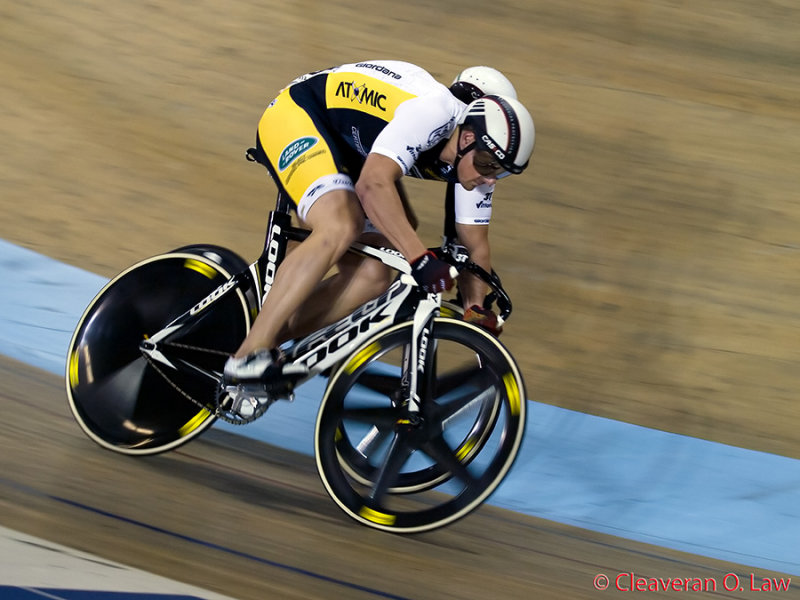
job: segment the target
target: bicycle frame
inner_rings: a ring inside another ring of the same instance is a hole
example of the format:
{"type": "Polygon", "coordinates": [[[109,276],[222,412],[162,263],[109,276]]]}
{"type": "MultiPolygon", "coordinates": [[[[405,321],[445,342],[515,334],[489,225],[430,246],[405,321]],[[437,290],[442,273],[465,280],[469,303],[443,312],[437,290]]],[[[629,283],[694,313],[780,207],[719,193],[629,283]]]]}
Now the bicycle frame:
{"type": "MultiPolygon", "coordinates": [[[[421,532],[446,525],[476,509],[497,487],[515,460],[525,428],[525,384],[515,359],[491,333],[458,318],[461,308],[424,291],[412,277],[410,265],[397,250],[355,243],[348,250],[393,269],[399,274],[383,293],[332,324],[282,345],[287,364],[273,380],[229,386],[222,375],[225,362],[252,330],[253,320],[273,303],[266,303],[280,268],[290,268],[289,245],[306,240],[310,232],[292,225],[289,203],[279,195],[277,206],[270,213],[263,251],[251,265],[229,249],[204,243],[187,246],[137,262],[110,281],[84,311],[71,340],[66,384],[70,409],[85,433],[103,447],[127,455],[148,455],[174,449],[207,430],[217,418],[238,426],[255,421],[278,399],[292,399],[296,387],[319,373],[328,378],[315,422],[314,451],[317,469],[327,492],[346,514],[369,527],[400,533],[421,532]]],[[[446,242],[434,251],[443,260],[476,274],[494,291],[482,301],[486,308],[496,302],[502,319],[510,314],[510,301],[497,278],[469,262],[466,249],[446,242]]]]}
{"type": "MultiPolygon", "coordinates": [[[[396,250],[371,246],[356,242],[349,251],[378,260],[401,274],[383,294],[367,302],[340,320],[287,345],[284,350],[288,362],[307,367],[309,373],[294,384],[299,384],[325,371],[345,359],[374,334],[399,322],[413,319],[414,323],[408,356],[418,360],[406,360],[404,379],[407,383],[409,413],[418,413],[420,400],[416,392],[419,379],[425,372],[427,345],[434,316],[438,315],[441,304],[441,294],[429,294],[422,291],[410,274],[410,265],[396,250]]],[[[255,290],[260,308],[271,290],[275,274],[287,252],[288,244],[293,241],[301,242],[310,234],[308,230],[292,226],[288,202],[279,194],[276,209],[270,212],[266,238],[261,256],[245,270],[234,275],[187,311],[140,344],[140,350],[151,360],[175,370],[188,370],[220,383],[222,374],[204,369],[183,358],[172,358],[164,354],[163,346],[180,337],[181,332],[203,317],[219,301],[235,291],[255,290]]]]}

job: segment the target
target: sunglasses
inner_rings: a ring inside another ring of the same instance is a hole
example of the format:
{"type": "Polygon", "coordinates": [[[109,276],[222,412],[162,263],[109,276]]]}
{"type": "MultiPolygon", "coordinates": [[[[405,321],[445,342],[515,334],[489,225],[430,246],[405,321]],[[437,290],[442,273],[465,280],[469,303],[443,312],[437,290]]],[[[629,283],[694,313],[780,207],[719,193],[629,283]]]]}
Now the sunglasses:
{"type": "Polygon", "coordinates": [[[511,174],[496,162],[491,159],[480,158],[477,155],[473,157],[473,165],[478,173],[484,177],[499,179],[503,178],[511,174]]]}

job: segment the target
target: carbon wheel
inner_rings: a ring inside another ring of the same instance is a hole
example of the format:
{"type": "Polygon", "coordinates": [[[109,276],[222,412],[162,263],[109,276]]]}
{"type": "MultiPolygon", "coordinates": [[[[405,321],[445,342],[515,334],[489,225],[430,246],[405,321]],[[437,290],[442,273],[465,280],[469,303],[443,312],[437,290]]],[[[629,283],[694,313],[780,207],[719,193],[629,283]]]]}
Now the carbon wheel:
{"type": "MultiPolygon", "coordinates": [[[[139,348],[140,343],[190,308],[230,278],[232,271],[246,269],[246,262],[229,251],[213,260],[202,253],[210,247],[192,247],[182,251],[159,255],[136,264],[112,279],[93,300],[81,317],[69,347],[66,386],[70,409],[84,432],[101,446],[120,453],[136,455],[154,454],[175,448],[198,435],[212,424],[216,387],[208,378],[184,373],[163,366],[158,371],[145,359],[139,348]]],[[[238,290],[217,303],[190,327],[178,342],[188,347],[204,349],[191,354],[191,360],[204,368],[221,372],[226,356],[236,349],[249,330],[255,311],[251,293],[238,290]]]]}
{"type": "Polygon", "coordinates": [[[446,525],[474,510],[496,489],[513,463],[524,434],[526,401],[523,381],[515,361],[499,341],[481,329],[459,320],[436,318],[429,347],[434,351],[427,365],[435,371],[430,383],[418,392],[423,401],[420,425],[407,423],[401,374],[411,334],[411,323],[399,324],[372,338],[333,374],[318,412],[315,437],[316,460],[321,479],[330,496],[350,517],[370,527],[400,533],[421,532],[446,525]]]}

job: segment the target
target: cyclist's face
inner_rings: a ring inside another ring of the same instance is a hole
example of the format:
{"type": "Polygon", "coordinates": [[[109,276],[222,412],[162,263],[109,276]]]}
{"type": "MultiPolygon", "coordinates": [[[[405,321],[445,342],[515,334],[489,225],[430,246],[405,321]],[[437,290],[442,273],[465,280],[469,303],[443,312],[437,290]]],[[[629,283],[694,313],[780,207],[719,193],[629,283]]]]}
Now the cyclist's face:
{"type": "Polygon", "coordinates": [[[492,155],[485,151],[475,149],[466,154],[459,166],[459,182],[468,190],[474,189],[477,186],[485,184],[492,184],[498,179],[503,177],[509,174],[494,160],[492,155]]]}

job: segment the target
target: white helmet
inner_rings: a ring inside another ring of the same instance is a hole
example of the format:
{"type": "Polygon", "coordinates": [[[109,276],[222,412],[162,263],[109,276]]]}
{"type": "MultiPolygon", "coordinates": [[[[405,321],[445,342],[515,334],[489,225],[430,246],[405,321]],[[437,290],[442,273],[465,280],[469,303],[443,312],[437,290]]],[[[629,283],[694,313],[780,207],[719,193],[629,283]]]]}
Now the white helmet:
{"type": "Polygon", "coordinates": [[[456,77],[450,87],[450,91],[460,100],[468,104],[474,100],[488,94],[502,95],[516,99],[517,95],[514,87],[510,80],[499,71],[491,67],[485,66],[474,66],[465,69],[456,77]]]}
{"type": "Polygon", "coordinates": [[[462,115],[459,124],[468,126],[475,134],[477,149],[489,152],[499,164],[507,171],[514,174],[519,174],[527,167],[534,148],[535,140],[535,129],[533,120],[527,109],[515,98],[497,95],[488,95],[471,102],[462,115]]]}

